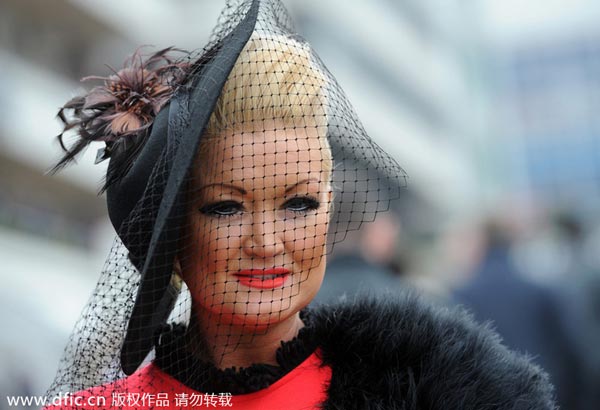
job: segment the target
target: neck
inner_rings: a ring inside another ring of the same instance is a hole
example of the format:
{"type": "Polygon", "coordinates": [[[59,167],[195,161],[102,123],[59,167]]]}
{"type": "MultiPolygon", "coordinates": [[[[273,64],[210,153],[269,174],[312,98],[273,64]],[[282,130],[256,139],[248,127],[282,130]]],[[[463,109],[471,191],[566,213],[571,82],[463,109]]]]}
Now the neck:
{"type": "Polygon", "coordinates": [[[213,319],[200,317],[204,315],[193,315],[197,318],[195,323],[200,325],[195,327],[195,336],[202,338],[206,349],[202,355],[204,359],[211,358],[216,367],[223,369],[233,367],[239,368],[246,367],[259,363],[277,365],[276,352],[282,342],[288,341],[297,336],[299,331],[304,325],[298,312],[284,321],[261,328],[253,326],[215,324],[213,319]]]}

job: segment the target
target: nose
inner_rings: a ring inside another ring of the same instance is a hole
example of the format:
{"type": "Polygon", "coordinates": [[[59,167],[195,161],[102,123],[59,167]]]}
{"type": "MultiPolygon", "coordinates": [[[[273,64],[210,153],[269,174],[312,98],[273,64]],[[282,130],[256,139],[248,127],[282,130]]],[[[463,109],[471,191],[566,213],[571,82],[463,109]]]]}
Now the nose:
{"type": "Polygon", "coordinates": [[[246,237],[243,242],[244,252],[248,255],[253,257],[268,258],[282,254],[284,251],[283,230],[283,226],[275,220],[275,212],[271,212],[263,211],[256,214],[252,219],[248,227],[246,237]]]}

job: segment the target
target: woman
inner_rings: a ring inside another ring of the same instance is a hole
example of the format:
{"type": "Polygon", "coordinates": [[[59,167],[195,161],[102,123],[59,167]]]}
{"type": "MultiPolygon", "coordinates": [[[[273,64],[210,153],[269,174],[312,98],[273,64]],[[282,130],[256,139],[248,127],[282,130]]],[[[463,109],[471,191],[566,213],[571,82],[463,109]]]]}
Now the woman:
{"type": "Polygon", "coordinates": [[[550,387],[543,373],[525,360],[505,350],[491,331],[474,324],[462,314],[427,307],[412,296],[366,299],[315,309],[307,308],[323,280],[327,252],[336,241],[384,208],[404,182],[403,170],[367,137],[341,90],[306,43],[293,34],[279,1],[253,0],[225,10],[214,38],[198,59],[171,60],[164,49],[143,63],[137,54],[124,69],[85,96],[70,101],[61,112],[66,131],[74,127],[80,137],[58,166],[66,164],[93,140],[106,141],[99,159],[110,158],[106,184],[109,216],[119,235],[94,295],[74,333],[49,397],[68,391],[74,395],[58,397],[51,408],[191,408],[230,407],[242,409],[400,409],[408,408],[481,409],[553,409],[550,387]]]}

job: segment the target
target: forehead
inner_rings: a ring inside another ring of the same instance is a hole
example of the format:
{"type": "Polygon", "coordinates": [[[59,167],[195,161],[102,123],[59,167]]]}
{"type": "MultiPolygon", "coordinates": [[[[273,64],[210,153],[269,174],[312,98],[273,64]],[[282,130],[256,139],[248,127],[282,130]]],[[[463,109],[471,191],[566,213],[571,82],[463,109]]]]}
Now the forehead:
{"type": "Polygon", "coordinates": [[[202,150],[195,171],[202,183],[213,183],[251,180],[259,184],[261,179],[279,180],[284,179],[289,180],[301,178],[313,178],[322,179],[327,165],[325,162],[328,157],[323,144],[315,128],[285,128],[258,131],[254,130],[227,133],[214,138],[207,142],[208,146],[202,150]]]}

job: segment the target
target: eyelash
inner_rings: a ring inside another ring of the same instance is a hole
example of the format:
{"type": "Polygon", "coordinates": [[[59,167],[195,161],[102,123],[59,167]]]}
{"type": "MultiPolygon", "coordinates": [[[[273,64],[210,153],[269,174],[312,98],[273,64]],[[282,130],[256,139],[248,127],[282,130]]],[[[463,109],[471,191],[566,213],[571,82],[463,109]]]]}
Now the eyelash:
{"type": "Polygon", "coordinates": [[[305,214],[311,211],[318,209],[320,206],[320,202],[315,198],[311,196],[300,196],[289,199],[284,205],[288,207],[286,208],[297,214],[305,214]],[[292,209],[291,205],[296,203],[300,203],[302,207],[295,207],[298,208],[303,208],[301,209],[292,209]]]}
{"type": "MultiPolygon", "coordinates": [[[[199,209],[201,213],[219,218],[234,216],[240,214],[244,211],[243,205],[236,201],[222,201],[209,204],[204,206],[199,209]]],[[[318,209],[320,206],[320,202],[315,197],[309,196],[298,196],[287,200],[282,207],[294,213],[294,214],[305,215],[314,210],[318,209]]]]}
{"type": "Polygon", "coordinates": [[[211,203],[200,208],[199,211],[202,213],[210,216],[219,217],[233,216],[239,214],[244,210],[241,204],[235,201],[221,201],[219,202],[211,203]],[[234,210],[231,212],[227,212],[227,210],[234,210]]]}

